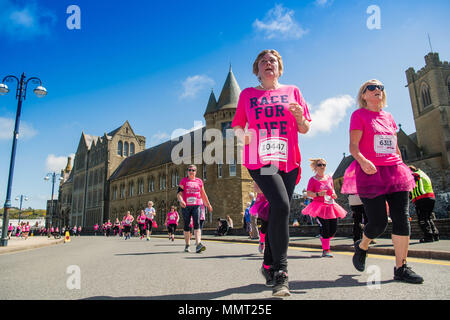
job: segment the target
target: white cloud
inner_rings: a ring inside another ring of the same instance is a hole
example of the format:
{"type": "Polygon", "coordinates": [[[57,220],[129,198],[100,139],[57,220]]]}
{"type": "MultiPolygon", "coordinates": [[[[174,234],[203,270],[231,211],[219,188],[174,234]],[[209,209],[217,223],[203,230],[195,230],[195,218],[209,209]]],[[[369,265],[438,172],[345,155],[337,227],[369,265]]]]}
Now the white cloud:
{"type": "Polygon", "coordinates": [[[170,138],[169,134],[168,134],[164,132],[159,132],[157,133],[152,135],[149,142],[150,143],[150,147],[153,146],[155,146],[166,141],[170,138]]]}
{"type": "Polygon", "coordinates": [[[310,132],[304,137],[310,137],[314,136],[319,133],[330,132],[342,122],[346,115],[347,110],[351,107],[355,105],[355,99],[348,95],[339,96],[327,99],[320,103],[317,109],[313,106],[308,106],[310,111],[311,117],[312,119],[310,132]]]}
{"type": "Polygon", "coordinates": [[[324,7],[327,6],[331,6],[334,1],[335,0],[316,0],[315,3],[318,6],[324,7]]]}
{"type": "Polygon", "coordinates": [[[54,26],[56,22],[56,15],[51,11],[38,5],[36,1],[29,1],[27,4],[21,5],[11,0],[0,0],[0,8],[2,8],[0,12],[0,34],[4,34],[15,39],[24,39],[39,35],[48,35],[52,26],[54,26]]]}
{"type": "Polygon", "coordinates": [[[60,171],[64,169],[66,167],[67,163],[67,157],[71,157],[73,161],[75,154],[71,154],[68,156],[60,156],[58,157],[53,154],[51,154],[47,156],[46,163],[46,171],[60,173],[60,171]]]}
{"type": "Polygon", "coordinates": [[[205,126],[206,125],[202,122],[204,121],[194,121],[194,125],[192,128],[185,130],[187,129],[179,128],[174,130],[171,135],[171,140],[177,139],[177,138],[187,134],[188,133],[196,130],[201,128],[205,126]]]}
{"type": "MultiPolygon", "coordinates": [[[[0,140],[7,140],[12,139],[14,130],[15,120],[10,118],[8,118],[0,117],[0,140]]],[[[35,136],[38,132],[30,125],[25,122],[21,122],[19,125],[19,139],[29,139],[35,136]]]]}
{"type": "Polygon", "coordinates": [[[302,28],[294,19],[294,11],[283,7],[283,5],[277,5],[268,11],[266,15],[262,21],[256,19],[253,24],[254,29],[257,31],[263,32],[266,39],[271,39],[275,38],[282,39],[299,39],[309,31],[302,28]]]}
{"type": "Polygon", "coordinates": [[[181,96],[181,98],[194,98],[200,91],[206,87],[211,87],[215,84],[214,80],[205,75],[195,75],[185,79],[182,84],[183,88],[183,92],[181,96]]]}

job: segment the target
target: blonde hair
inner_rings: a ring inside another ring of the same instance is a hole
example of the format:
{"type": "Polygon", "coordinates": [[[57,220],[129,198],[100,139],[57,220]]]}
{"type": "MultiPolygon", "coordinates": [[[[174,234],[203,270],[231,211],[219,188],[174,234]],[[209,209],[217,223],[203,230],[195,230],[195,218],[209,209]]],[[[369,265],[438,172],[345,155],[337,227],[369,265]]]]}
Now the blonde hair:
{"type": "MultiPolygon", "coordinates": [[[[375,85],[382,85],[384,84],[380,81],[376,79],[372,79],[365,82],[360,88],[358,94],[357,101],[358,99],[359,108],[363,108],[367,107],[367,102],[363,99],[363,95],[367,89],[367,86],[370,85],[374,84],[375,85]]],[[[386,90],[383,91],[383,96],[381,104],[381,106],[383,109],[386,105],[386,90]]]]}
{"type": "Polygon", "coordinates": [[[253,64],[253,72],[259,79],[258,75],[259,73],[259,69],[258,65],[260,60],[268,53],[270,53],[274,55],[277,59],[279,67],[278,68],[279,72],[279,76],[280,78],[283,73],[283,63],[282,58],[278,51],[277,51],[274,49],[266,49],[259,53],[253,64]]]}
{"type": "Polygon", "coordinates": [[[313,159],[309,159],[310,163],[310,166],[314,172],[317,172],[317,165],[319,161],[321,161],[325,163],[326,165],[327,163],[327,161],[325,159],[321,158],[311,158],[313,159]]]}

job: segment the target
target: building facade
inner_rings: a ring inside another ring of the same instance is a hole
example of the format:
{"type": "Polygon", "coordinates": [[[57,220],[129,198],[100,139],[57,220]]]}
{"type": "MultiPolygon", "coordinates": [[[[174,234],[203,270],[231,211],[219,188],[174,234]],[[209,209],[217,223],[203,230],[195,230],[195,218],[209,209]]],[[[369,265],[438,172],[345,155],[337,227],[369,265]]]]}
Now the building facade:
{"type": "Polygon", "coordinates": [[[110,178],[110,200],[111,220],[121,219],[129,210],[134,216],[147,206],[148,201],[152,201],[157,212],[156,219],[158,225],[163,225],[167,213],[172,205],[176,206],[181,213],[176,196],[179,183],[183,177],[187,176],[187,169],[190,164],[195,164],[197,168],[197,177],[203,180],[206,193],[213,207],[213,212],[206,212],[205,227],[215,227],[217,223],[217,217],[224,218],[229,215],[235,223],[235,227],[242,226],[242,216],[249,193],[252,189],[252,180],[244,166],[238,164],[238,157],[240,150],[231,128],[231,123],[235,113],[240,93],[240,89],[231,68],[218,100],[212,91],[204,115],[206,126],[182,136],[146,150],[134,156],[124,160],[110,178]]]}
{"type": "Polygon", "coordinates": [[[212,91],[204,115],[206,125],[185,135],[145,150],[145,137],[135,134],[128,121],[115,130],[100,137],[82,133],[75,156],[73,167],[60,187],[60,212],[69,212],[69,224],[90,228],[96,223],[101,224],[108,219],[114,222],[117,217],[120,221],[128,210],[135,216],[147,206],[148,201],[153,201],[157,213],[156,218],[158,225],[162,226],[171,205],[175,205],[181,213],[176,196],[179,183],[187,174],[188,164],[197,164],[197,177],[203,180],[205,189],[214,210],[206,213],[205,227],[216,227],[218,217],[225,218],[228,214],[233,219],[235,227],[242,226],[243,211],[253,188],[252,180],[248,172],[238,161],[243,146],[238,145],[231,128],[231,123],[235,113],[240,93],[240,88],[230,67],[230,69],[218,100],[212,91]]]}

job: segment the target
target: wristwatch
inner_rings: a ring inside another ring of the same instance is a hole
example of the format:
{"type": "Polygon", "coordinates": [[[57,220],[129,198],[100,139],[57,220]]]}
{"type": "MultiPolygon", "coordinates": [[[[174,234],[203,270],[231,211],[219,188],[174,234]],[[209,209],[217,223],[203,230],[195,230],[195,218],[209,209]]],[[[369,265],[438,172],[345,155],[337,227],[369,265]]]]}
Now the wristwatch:
{"type": "Polygon", "coordinates": [[[319,195],[316,191],[316,197],[319,197],[319,195]]]}

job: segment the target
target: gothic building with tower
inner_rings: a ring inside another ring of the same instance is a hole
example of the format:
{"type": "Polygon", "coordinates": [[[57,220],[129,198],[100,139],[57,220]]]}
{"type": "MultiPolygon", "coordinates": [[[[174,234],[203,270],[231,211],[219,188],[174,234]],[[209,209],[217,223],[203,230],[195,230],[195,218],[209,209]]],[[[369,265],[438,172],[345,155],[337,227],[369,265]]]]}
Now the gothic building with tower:
{"type": "MultiPolygon", "coordinates": [[[[449,125],[450,113],[450,66],[448,61],[440,61],[438,53],[431,52],[425,56],[425,66],[417,72],[412,67],[406,70],[406,77],[413,114],[416,132],[407,135],[400,126],[397,136],[399,148],[405,163],[420,168],[431,177],[436,197],[435,213],[441,217],[447,217],[450,209],[450,129],[449,125]]],[[[333,176],[336,189],[340,190],[342,185],[344,172],[353,160],[351,155],[346,157],[344,153],[344,157],[333,176]]],[[[339,197],[345,202],[344,196],[339,197]]]]}
{"type": "Polygon", "coordinates": [[[197,177],[203,179],[205,190],[213,207],[213,212],[206,215],[205,227],[214,227],[217,223],[217,217],[231,216],[237,227],[242,223],[242,214],[249,199],[248,195],[252,190],[252,180],[245,168],[238,164],[238,147],[234,135],[226,135],[235,113],[240,93],[240,88],[230,67],[230,69],[218,100],[212,91],[204,114],[206,125],[185,135],[150,148],[145,149],[145,137],[136,135],[127,120],[122,126],[111,132],[100,137],[89,135],[82,132],[72,169],[60,186],[60,214],[69,212],[69,224],[90,228],[96,223],[101,224],[110,218],[113,223],[116,218],[122,219],[127,210],[136,215],[147,206],[148,201],[153,201],[157,213],[156,220],[161,227],[164,223],[165,215],[173,204],[181,210],[175,197],[180,180],[187,175],[187,166],[193,162],[197,167],[197,177]],[[178,151],[181,145],[190,147],[178,151]],[[177,149],[176,157],[179,161],[174,161],[174,153],[177,149]],[[218,134],[224,139],[216,139],[218,134]],[[221,141],[219,148],[216,141],[221,141]]]}

